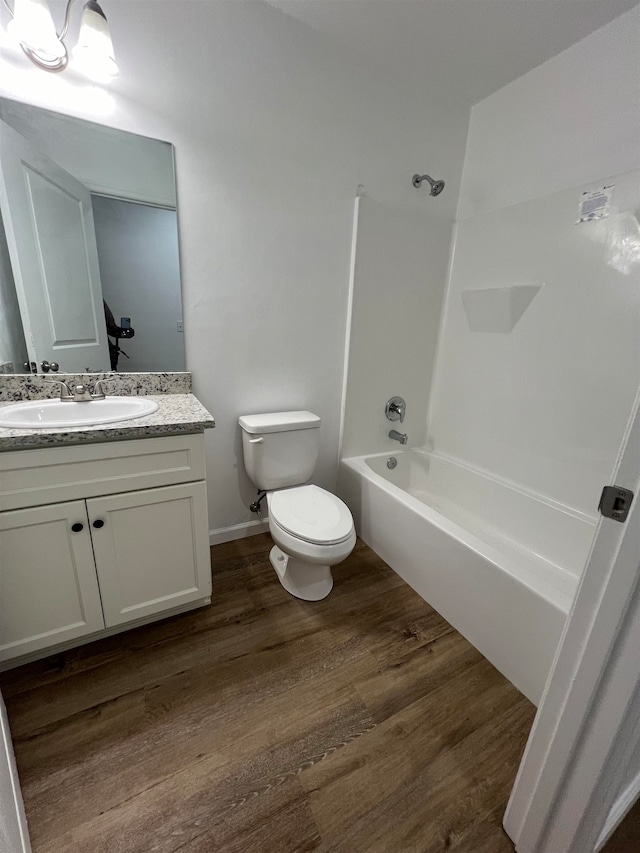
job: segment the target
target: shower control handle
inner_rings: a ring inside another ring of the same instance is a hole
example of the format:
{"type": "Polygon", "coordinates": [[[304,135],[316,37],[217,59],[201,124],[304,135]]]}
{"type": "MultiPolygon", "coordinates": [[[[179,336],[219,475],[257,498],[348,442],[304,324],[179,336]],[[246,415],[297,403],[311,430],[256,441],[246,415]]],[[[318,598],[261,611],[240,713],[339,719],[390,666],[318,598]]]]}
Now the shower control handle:
{"type": "Polygon", "coordinates": [[[402,397],[394,396],[388,400],[385,406],[385,414],[388,420],[395,422],[396,420],[403,424],[406,411],[406,402],[402,397]]]}

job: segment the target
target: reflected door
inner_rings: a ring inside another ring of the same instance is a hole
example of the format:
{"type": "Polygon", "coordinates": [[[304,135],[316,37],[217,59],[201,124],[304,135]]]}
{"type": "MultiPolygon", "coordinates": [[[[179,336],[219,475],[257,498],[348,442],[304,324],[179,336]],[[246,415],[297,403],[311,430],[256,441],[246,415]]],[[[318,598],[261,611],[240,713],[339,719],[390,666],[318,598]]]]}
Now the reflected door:
{"type": "Polygon", "coordinates": [[[40,371],[42,361],[57,362],[64,373],[109,370],[109,357],[91,199],[88,189],[5,123],[0,121],[0,208],[4,222],[30,362],[36,362],[40,371]]]}

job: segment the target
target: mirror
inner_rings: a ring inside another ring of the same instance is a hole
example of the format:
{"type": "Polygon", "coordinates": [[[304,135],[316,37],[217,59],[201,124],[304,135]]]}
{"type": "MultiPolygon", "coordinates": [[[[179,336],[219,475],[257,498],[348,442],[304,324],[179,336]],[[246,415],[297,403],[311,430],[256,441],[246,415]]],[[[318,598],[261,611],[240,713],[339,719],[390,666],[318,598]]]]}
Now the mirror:
{"type": "Polygon", "coordinates": [[[117,130],[6,99],[0,98],[0,373],[47,372],[99,372],[113,370],[130,372],[185,371],[184,337],[180,278],[173,146],[168,143],[117,130]]]}

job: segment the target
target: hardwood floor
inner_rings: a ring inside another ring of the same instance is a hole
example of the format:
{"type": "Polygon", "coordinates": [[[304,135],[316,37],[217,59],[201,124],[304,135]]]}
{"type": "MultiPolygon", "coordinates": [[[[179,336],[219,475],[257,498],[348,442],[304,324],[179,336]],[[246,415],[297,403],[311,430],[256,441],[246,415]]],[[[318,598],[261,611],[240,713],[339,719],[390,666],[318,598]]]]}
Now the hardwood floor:
{"type": "Polygon", "coordinates": [[[601,853],[637,853],[640,849],[640,800],[638,800],[625,817],[603,849],[601,853]]]}
{"type": "Polygon", "coordinates": [[[108,639],[0,675],[0,684],[8,709],[34,853],[214,853],[288,853],[294,851],[366,853],[512,853],[513,846],[501,828],[502,816],[535,708],[473,648],[360,541],[349,559],[334,569],[335,587],[325,602],[309,603],[292,598],[281,588],[268,561],[269,537],[260,536],[212,548],[215,599],[210,607],[108,639]]]}

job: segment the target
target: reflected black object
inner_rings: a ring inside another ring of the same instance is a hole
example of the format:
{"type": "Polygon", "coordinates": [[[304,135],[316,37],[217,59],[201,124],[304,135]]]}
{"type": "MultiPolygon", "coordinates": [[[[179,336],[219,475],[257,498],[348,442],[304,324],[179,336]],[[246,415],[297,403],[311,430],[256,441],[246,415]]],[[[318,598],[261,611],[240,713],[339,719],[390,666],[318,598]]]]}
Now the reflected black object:
{"type": "MultiPolygon", "coordinates": [[[[108,336],[115,338],[115,342],[109,341],[110,366],[112,371],[117,371],[118,367],[118,360],[121,353],[125,358],[129,358],[127,354],[120,348],[119,343],[120,339],[131,339],[135,334],[134,329],[129,326],[117,325],[112,312],[107,303],[103,300],[106,327],[108,336]]],[[[130,318],[122,318],[122,320],[127,320],[130,324],[130,318]]]]}

